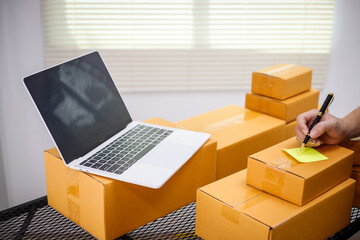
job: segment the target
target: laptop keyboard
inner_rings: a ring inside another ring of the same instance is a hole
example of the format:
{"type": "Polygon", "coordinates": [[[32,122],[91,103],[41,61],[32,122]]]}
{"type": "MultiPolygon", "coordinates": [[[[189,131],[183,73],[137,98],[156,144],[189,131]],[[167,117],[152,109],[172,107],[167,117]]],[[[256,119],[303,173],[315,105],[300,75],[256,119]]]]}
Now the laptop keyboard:
{"type": "Polygon", "coordinates": [[[125,171],[162,141],[174,131],[150,126],[138,125],[109,144],[86,160],[80,163],[80,165],[93,168],[100,170],[117,174],[121,174],[125,171]]]}

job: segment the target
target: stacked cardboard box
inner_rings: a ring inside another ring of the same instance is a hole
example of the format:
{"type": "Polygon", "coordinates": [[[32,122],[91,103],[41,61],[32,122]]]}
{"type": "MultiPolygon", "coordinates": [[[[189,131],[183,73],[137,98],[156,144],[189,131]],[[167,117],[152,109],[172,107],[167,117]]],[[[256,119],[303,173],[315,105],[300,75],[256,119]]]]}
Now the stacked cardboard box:
{"type": "Polygon", "coordinates": [[[353,206],[359,208],[360,208],[360,166],[356,165],[354,165],[352,171],[352,173],[351,178],[355,180],[356,182],[355,192],[353,202],[353,206]]]}
{"type": "Polygon", "coordinates": [[[314,108],[317,108],[319,97],[319,91],[311,88],[312,70],[306,67],[292,64],[280,64],[254,72],[253,71],[251,93],[246,93],[245,107],[249,109],[282,119],[287,123],[285,135],[289,138],[295,135],[294,131],[296,124],[296,119],[297,115],[314,108]]]}
{"type": "MultiPolygon", "coordinates": [[[[123,235],[143,225],[180,208],[194,201],[196,196],[196,190],[200,187],[212,182],[215,180],[216,143],[212,138],[190,159],[159,189],[152,189],[132,184],[106,178],[71,169],[65,166],[56,148],[45,151],[45,164],[47,188],[47,195],[49,205],[99,239],[114,239],[123,235]]],[[[154,118],[146,122],[172,127],[176,124],[158,118],[154,118]]]]}
{"type": "Polygon", "coordinates": [[[355,185],[355,181],[349,178],[354,154],[350,150],[336,146],[325,146],[317,150],[327,156],[328,160],[304,164],[297,161],[281,150],[285,148],[289,148],[300,145],[293,138],[264,150],[249,157],[248,169],[239,172],[198,189],[197,194],[196,219],[196,234],[205,239],[264,239],[268,240],[275,239],[325,239],[347,226],[350,222],[351,211],[355,185]]]}
{"type": "Polygon", "coordinates": [[[298,148],[300,144],[294,137],[264,150],[249,156],[248,161],[248,166],[247,183],[252,186],[295,204],[302,206],[333,187],[344,181],[350,177],[354,156],[354,152],[348,149],[339,146],[327,145],[321,146],[315,149],[329,159],[325,160],[308,163],[303,163],[299,162],[282,150],[287,149],[298,148]]]}
{"type": "Polygon", "coordinates": [[[230,105],[225,107],[212,111],[187,119],[177,122],[177,125],[186,129],[210,133],[213,138],[218,142],[217,149],[216,179],[219,179],[246,168],[247,164],[247,157],[252,154],[280,142],[284,140],[285,130],[285,122],[279,119],[257,112],[234,105],[230,105]]]}
{"type": "Polygon", "coordinates": [[[339,144],[339,146],[340,146],[353,150],[355,154],[351,178],[352,178],[357,181],[356,182],[356,187],[353,204],[354,207],[360,208],[360,140],[358,139],[352,139],[339,144]]]}
{"type": "MultiPolygon", "coordinates": [[[[210,133],[212,137],[161,189],[150,189],[105,178],[69,169],[63,165],[61,158],[55,148],[45,152],[45,159],[48,199],[50,205],[100,239],[110,239],[115,238],[181,207],[195,200],[194,194],[196,189],[217,179],[222,178],[247,167],[247,157],[252,154],[278,143],[292,136],[296,123],[295,119],[298,114],[317,106],[318,102],[319,91],[311,89],[311,70],[300,66],[284,64],[259,71],[253,74],[252,92],[246,95],[246,108],[232,105],[187,119],[174,124],[161,119],[153,119],[148,122],[163,125],[210,133]]],[[[282,207],[284,201],[265,193],[243,184],[244,188],[250,189],[250,194],[245,191],[243,198],[235,199],[229,196],[223,202],[229,201],[235,204],[230,206],[241,206],[241,211],[260,200],[266,198],[270,205],[261,206],[266,208],[273,205],[281,205],[279,211],[285,213],[275,221],[271,220],[261,222],[264,233],[276,237],[279,231],[286,233],[292,225],[293,219],[301,219],[294,222],[307,221],[314,208],[322,213],[335,203],[344,205],[331,216],[341,219],[335,227],[341,227],[347,217],[343,213],[347,206],[347,197],[339,200],[339,194],[343,193],[347,196],[352,183],[348,181],[341,186],[335,188],[322,196],[326,195],[305,208],[282,207]],[[261,196],[252,201],[252,193],[261,196]],[[285,219],[289,219],[290,224],[282,224],[285,219]]],[[[222,207],[221,215],[234,223],[241,223],[237,213],[233,213],[233,209],[222,207]]],[[[244,171],[239,175],[235,174],[229,179],[240,177],[245,184],[244,171]]],[[[257,225],[250,225],[250,229],[255,229],[255,234],[259,234],[257,225]]],[[[245,221],[253,222],[258,218],[254,215],[245,221]]],[[[318,236],[323,236],[321,230],[318,236]]],[[[262,216],[258,216],[261,221],[262,216]]]]}

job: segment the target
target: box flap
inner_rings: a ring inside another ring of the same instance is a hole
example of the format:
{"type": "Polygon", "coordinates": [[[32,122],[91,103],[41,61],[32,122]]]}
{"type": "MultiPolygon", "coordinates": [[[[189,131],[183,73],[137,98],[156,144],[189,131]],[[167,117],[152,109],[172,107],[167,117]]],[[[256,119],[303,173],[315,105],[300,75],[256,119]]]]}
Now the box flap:
{"type": "Polygon", "coordinates": [[[307,179],[313,176],[323,170],[336,163],[340,161],[346,157],[352,154],[352,151],[335,145],[323,145],[315,149],[327,157],[329,158],[326,160],[310,163],[301,163],[297,161],[281,149],[299,148],[301,144],[294,137],[285,141],[259,152],[252,155],[250,157],[269,165],[273,166],[288,172],[302,177],[307,179]]]}
{"type": "Polygon", "coordinates": [[[198,131],[207,130],[205,131],[211,132],[230,127],[236,124],[242,123],[258,117],[262,115],[262,114],[234,105],[230,105],[225,107],[224,107],[205,113],[183,120],[178,122],[178,124],[187,128],[191,130],[198,131]]]}
{"type": "Polygon", "coordinates": [[[306,72],[311,71],[311,69],[303,66],[292,64],[280,64],[274,66],[257,71],[254,73],[258,73],[266,75],[280,78],[285,80],[306,72]]]}
{"type": "Polygon", "coordinates": [[[338,185],[301,207],[266,193],[262,194],[239,206],[236,208],[252,217],[261,221],[265,224],[274,228],[279,225],[288,220],[299,214],[301,214],[308,209],[309,209],[327,199],[333,195],[353,185],[355,180],[349,179],[344,182],[338,185]]]}
{"type": "Polygon", "coordinates": [[[207,193],[207,194],[232,207],[234,207],[255,197],[263,193],[263,192],[250,186],[246,184],[246,171],[244,170],[239,172],[238,172],[222,179],[200,188],[199,190],[207,193]]]}
{"type": "Polygon", "coordinates": [[[262,223],[257,220],[252,218],[215,198],[205,192],[198,190],[197,195],[196,218],[195,231],[198,236],[204,239],[233,239],[246,240],[269,239],[269,226],[262,223]]]}
{"type": "Polygon", "coordinates": [[[274,227],[280,223],[285,221],[297,211],[300,207],[276,197],[254,188],[246,184],[246,178],[247,170],[243,170],[206,186],[201,188],[200,191],[202,191],[225,204],[259,222],[270,227],[274,227]]]}
{"type": "Polygon", "coordinates": [[[323,194],[307,204],[301,207],[264,192],[254,191],[259,194],[238,197],[238,204],[235,204],[239,192],[243,191],[247,193],[251,187],[246,185],[245,180],[247,173],[247,169],[220,180],[205,187],[198,191],[197,206],[196,232],[201,237],[208,239],[324,239],[346,226],[350,219],[351,206],[354,188],[354,179],[348,179],[323,194]],[[228,192],[232,191],[235,195],[234,197],[228,196],[223,198],[224,202],[219,202],[220,196],[228,192]],[[269,230],[270,236],[264,238],[264,234],[256,235],[260,232],[266,233],[269,230]],[[247,229],[243,231],[240,231],[242,227],[247,229]],[[226,200],[232,201],[227,203],[226,200]]]}
{"type": "Polygon", "coordinates": [[[286,124],[282,120],[263,114],[234,105],[231,105],[206,113],[184,120],[178,122],[177,124],[182,126],[187,129],[197,131],[201,131],[209,133],[218,141],[218,149],[228,146],[234,143],[258,134],[261,134],[265,131],[286,124]]]}

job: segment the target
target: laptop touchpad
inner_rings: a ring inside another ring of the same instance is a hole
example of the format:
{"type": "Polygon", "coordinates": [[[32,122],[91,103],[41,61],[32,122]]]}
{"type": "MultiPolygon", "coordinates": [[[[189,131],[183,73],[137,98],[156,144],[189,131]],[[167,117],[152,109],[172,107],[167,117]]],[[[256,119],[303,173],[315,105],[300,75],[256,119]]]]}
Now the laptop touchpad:
{"type": "Polygon", "coordinates": [[[161,144],[157,147],[153,149],[145,156],[139,162],[161,167],[168,168],[177,168],[186,162],[185,160],[191,157],[194,151],[192,146],[178,144],[170,142],[166,142],[166,144],[161,144]],[[184,156],[188,156],[188,158],[184,158],[184,156]]]}

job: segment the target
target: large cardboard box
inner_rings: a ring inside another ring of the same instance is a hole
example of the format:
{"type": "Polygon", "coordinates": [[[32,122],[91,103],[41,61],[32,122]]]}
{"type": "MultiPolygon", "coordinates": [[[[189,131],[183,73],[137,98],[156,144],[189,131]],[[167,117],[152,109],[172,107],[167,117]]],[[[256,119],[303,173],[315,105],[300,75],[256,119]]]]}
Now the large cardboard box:
{"type": "Polygon", "coordinates": [[[218,149],[216,169],[216,179],[219,179],[246,168],[247,164],[247,157],[252,154],[280,142],[284,140],[284,131],[285,125],[284,121],[256,112],[234,105],[230,105],[225,107],[212,111],[187,119],[177,122],[178,125],[190,130],[205,132],[210,133],[213,138],[218,141],[218,149]]]}
{"type": "Polygon", "coordinates": [[[249,109],[282,119],[288,123],[295,120],[298,115],[302,113],[312,109],[316,109],[318,105],[319,95],[319,91],[315,89],[310,90],[285,100],[279,100],[256,94],[252,93],[247,93],[245,101],[245,107],[249,109]]]}
{"type": "MultiPolygon", "coordinates": [[[[196,189],[209,183],[215,181],[216,142],[211,139],[186,163],[159,189],[153,189],[110,179],[74,170],[65,166],[56,148],[45,151],[45,162],[47,189],[48,201],[49,205],[99,239],[114,239],[147,223],[152,221],[196,200],[196,189]]],[[[161,119],[153,119],[148,122],[172,127],[176,125],[161,119]]]]}
{"type": "Polygon", "coordinates": [[[295,119],[294,121],[287,123],[285,127],[285,140],[286,140],[295,136],[296,136],[295,129],[297,125],[297,121],[295,119]]]}
{"type": "Polygon", "coordinates": [[[349,179],[336,186],[304,206],[300,207],[276,197],[246,185],[245,181],[246,170],[239,172],[203,187],[197,191],[196,215],[196,224],[195,233],[200,237],[207,240],[216,240],[220,239],[227,240],[282,240],[298,240],[325,239],[347,226],[350,222],[352,200],[354,192],[354,179],[349,179]]]}
{"type": "Polygon", "coordinates": [[[355,192],[353,202],[353,206],[359,208],[360,208],[360,166],[353,166],[351,177],[353,179],[356,181],[355,192]]]}
{"type": "Polygon", "coordinates": [[[281,64],[270,67],[252,73],[252,86],[251,91],[258,94],[278,99],[283,100],[309,90],[311,88],[312,70],[309,68],[303,66],[291,64],[281,64]]]}
{"type": "Polygon", "coordinates": [[[309,163],[300,163],[282,150],[300,147],[300,143],[294,137],[264,150],[249,156],[248,161],[248,166],[247,183],[254,187],[301,206],[307,203],[326,191],[349,178],[351,174],[354,154],[351,150],[334,145],[323,145],[315,149],[327,157],[327,160],[320,161],[309,163]]]}
{"type": "Polygon", "coordinates": [[[353,150],[355,155],[354,156],[354,161],[353,165],[360,165],[360,142],[357,138],[357,140],[349,140],[341,143],[338,145],[352,150],[353,150]]]}

